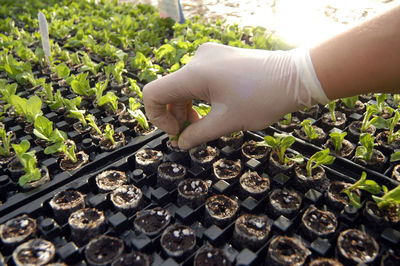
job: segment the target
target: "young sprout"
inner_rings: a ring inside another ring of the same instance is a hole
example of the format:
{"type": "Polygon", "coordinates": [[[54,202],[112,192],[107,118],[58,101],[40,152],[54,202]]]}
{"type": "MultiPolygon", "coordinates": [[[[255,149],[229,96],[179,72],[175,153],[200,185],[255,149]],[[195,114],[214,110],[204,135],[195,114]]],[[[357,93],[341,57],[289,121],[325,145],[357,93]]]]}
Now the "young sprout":
{"type": "Polygon", "coordinates": [[[339,153],[342,148],[342,145],[344,138],[347,134],[347,132],[343,132],[341,133],[337,132],[333,132],[329,134],[330,138],[331,141],[334,146],[336,152],[339,153]]]}
{"type": "Polygon", "coordinates": [[[108,85],[109,81],[108,79],[105,81],[100,81],[95,84],[95,88],[92,88],[92,91],[94,91],[96,98],[96,99],[98,103],[103,95],[103,93],[106,89],[108,85]]]}
{"type": "Polygon", "coordinates": [[[70,74],[70,72],[69,67],[64,63],[62,63],[55,66],[55,71],[58,77],[62,79],[67,80],[70,74]]]}
{"type": "Polygon", "coordinates": [[[377,103],[376,104],[378,108],[379,112],[379,113],[383,113],[385,109],[390,113],[394,112],[393,111],[393,109],[389,107],[385,101],[388,97],[388,94],[384,93],[376,93],[375,95],[377,103]]]}
{"type": "Polygon", "coordinates": [[[330,150],[328,147],[327,149],[317,152],[310,157],[306,165],[306,170],[309,177],[313,176],[312,175],[312,170],[316,168],[321,165],[329,165],[333,163],[336,157],[329,155],[330,150]]]}
{"type": "Polygon", "coordinates": [[[123,61],[118,61],[114,66],[112,70],[112,73],[115,80],[120,84],[124,83],[123,82],[123,78],[122,74],[128,72],[126,71],[128,70],[124,69],[125,65],[123,61]]]}
{"type": "Polygon", "coordinates": [[[171,141],[178,141],[181,134],[191,123],[189,120],[186,120],[184,124],[182,129],[179,131],[177,135],[171,138],[171,141]]]}
{"type": "Polygon", "coordinates": [[[394,130],[400,119],[400,113],[397,109],[394,114],[395,115],[391,117],[393,118],[388,119],[387,122],[389,129],[389,134],[387,138],[387,143],[390,144],[394,142],[395,140],[399,138],[400,134],[400,130],[396,131],[394,130]]]}
{"type": "Polygon", "coordinates": [[[351,109],[355,108],[357,100],[358,100],[358,96],[357,95],[355,96],[344,98],[341,99],[341,100],[344,104],[346,107],[351,109]]]}
{"type": "Polygon", "coordinates": [[[98,104],[100,106],[104,106],[102,105],[108,104],[108,106],[110,106],[113,111],[117,111],[118,109],[118,98],[115,94],[115,93],[110,91],[105,95],[104,95],[99,99],[98,104]]]}
{"type": "Polygon", "coordinates": [[[88,78],[87,80],[88,74],[89,73],[80,73],[79,75],[75,76],[71,75],[71,79],[69,79],[72,90],[77,94],[83,96],[89,96],[93,94],[93,90],[90,89],[90,84],[88,78]]]}
{"type": "Polygon", "coordinates": [[[374,146],[376,146],[376,143],[374,143],[375,137],[368,133],[365,133],[360,136],[360,140],[361,146],[359,146],[356,148],[356,152],[355,157],[358,158],[362,159],[366,161],[370,161],[372,157],[374,149],[374,146]]]}
{"type": "Polygon", "coordinates": [[[206,116],[211,110],[211,106],[210,106],[206,104],[200,103],[198,106],[194,105],[193,104],[193,109],[202,117],[206,116]]]}
{"type": "Polygon", "coordinates": [[[42,93],[41,95],[43,99],[44,97],[48,100],[45,102],[50,103],[54,102],[54,98],[53,91],[52,83],[51,82],[49,83],[45,83],[41,86],[43,87],[42,93]]]}
{"type": "Polygon", "coordinates": [[[26,120],[30,123],[34,123],[36,117],[43,114],[41,110],[42,102],[42,101],[39,97],[35,95],[29,98],[30,99],[21,98],[20,96],[16,95],[11,95],[10,100],[12,105],[15,106],[17,113],[25,116],[26,120]]]}
{"type": "Polygon", "coordinates": [[[97,133],[101,135],[102,133],[100,129],[97,125],[95,121],[95,117],[91,114],[89,114],[85,117],[88,122],[89,125],[93,128],[94,128],[97,133]]]}
{"type": "Polygon", "coordinates": [[[0,128],[0,137],[2,142],[2,146],[0,146],[0,155],[4,157],[8,157],[11,155],[10,148],[11,140],[13,133],[12,131],[8,132],[6,130],[4,126],[3,126],[1,127],[0,128]]]}
{"type": "Polygon", "coordinates": [[[366,172],[362,172],[361,178],[355,183],[350,186],[349,187],[342,190],[341,193],[345,193],[348,196],[349,200],[349,204],[359,209],[362,207],[360,202],[360,198],[357,192],[355,191],[359,190],[363,190],[368,192],[372,194],[376,194],[380,193],[381,189],[379,185],[373,180],[368,180],[366,179],[367,175],[366,172]]]}
{"type": "Polygon", "coordinates": [[[300,124],[302,127],[307,137],[311,140],[313,140],[319,137],[319,135],[316,131],[314,127],[311,125],[311,121],[307,119],[305,120],[303,120],[300,124]]]}
{"type": "Polygon", "coordinates": [[[150,126],[147,119],[145,115],[140,109],[140,108],[142,105],[133,98],[129,98],[129,106],[128,110],[129,114],[137,120],[142,129],[147,130],[151,127],[150,126]]]}
{"type": "Polygon", "coordinates": [[[24,140],[19,144],[12,144],[12,146],[19,161],[23,167],[24,169],[25,174],[23,175],[19,178],[19,182],[20,186],[22,186],[29,182],[35,181],[40,179],[41,175],[40,170],[36,167],[35,151],[32,151],[28,152],[29,148],[30,148],[30,144],[28,140],[24,140]]]}
{"type": "Polygon", "coordinates": [[[366,107],[366,111],[365,111],[360,130],[361,133],[365,133],[370,126],[373,125],[377,128],[381,129],[386,127],[386,122],[382,117],[378,116],[374,117],[371,119],[372,116],[378,114],[379,112],[378,106],[374,104],[366,107]]]}
{"type": "Polygon", "coordinates": [[[128,78],[129,83],[130,84],[129,89],[131,91],[132,91],[137,94],[140,99],[144,99],[143,98],[142,92],[140,88],[137,84],[137,81],[131,78],[128,78]]]}
{"type": "Polygon", "coordinates": [[[64,98],[62,96],[60,91],[58,89],[57,91],[54,95],[54,101],[50,103],[48,103],[48,105],[52,110],[56,110],[60,108],[64,107],[64,98]]]}
{"type": "Polygon", "coordinates": [[[328,105],[329,110],[331,115],[332,121],[335,122],[337,121],[336,118],[335,110],[336,106],[336,102],[335,101],[331,101],[328,105]]]}
{"type": "Polygon", "coordinates": [[[292,122],[292,113],[287,113],[289,114],[284,115],[282,119],[280,121],[281,124],[286,125],[290,125],[292,122]]]}
{"type": "Polygon", "coordinates": [[[295,138],[292,136],[285,134],[274,133],[274,137],[270,136],[265,136],[263,142],[258,142],[257,145],[262,146],[267,146],[271,148],[277,155],[280,163],[283,165],[285,165],[291,161],[301,164],[304,160],[303,155],[299,154],[293,157],[288,157],[286,154],[286,150],[295,142],[295,138]]]}
{"type": "Polygon", "coordinates": [[[45,154],[51,154],[59,152],[62,152],[71,162],[75,163],[78,161],[75,152],[75,144],[68,144],[67,140],[62,140],[64,141],[60,141],[51,146],[46,147],[46,148],[44,151],[45,154]]]}
{"type": "Polygon", "coordinates": [[[84,115],[86,111],[87,110],[80,110],[79,111],[78,106],[80,106],[81,101],[81,97],[78,96],[70,100],[65,98],[63,98],[63,102],[66,107],[69,111],[68,117],[74,118],[79,120],[79,121],[85,128],[87,125],[87,123],[84,115]]]}
{"type": "Polygon", "coordinates": [[[105,129],[104,132],[104,137],[105,137],[111,141],[113,145],[115,145],[115,141],[113,137],[114,136],[114,132],[113,128],[109,125],[107,124],[105,129]]]}
{"type": "MultiPolygon", "coordinates": [[[[387,187],[383,185],[382,188],[384,195],[381,197],[377,197],[379,196],[372,195],[373,200],[377,203],[379,209],[381,209],[387,207],[395,206],[400,204],[400,185],[389,191],[387,187]]],[[[400,214],[399,212],[399,216],[400,218],[400,214]]]]}
{"type": "Polygon", "coordinates": [[[394,106],[399,107],[400,103],[400,94],[393,94],[392,97],[392,101],[394,106]]]}
{"type": "Polygon", "coordinates": [[[67,137],[66,133],[60,130],[56,129],[53,130],[53,124],[50,120],[43,116],[38,116],[36,120],[35,119],[33,134],[37,137],[44,140],[49,143],[53,143],[62,142],[67,139],[67,137]]]}

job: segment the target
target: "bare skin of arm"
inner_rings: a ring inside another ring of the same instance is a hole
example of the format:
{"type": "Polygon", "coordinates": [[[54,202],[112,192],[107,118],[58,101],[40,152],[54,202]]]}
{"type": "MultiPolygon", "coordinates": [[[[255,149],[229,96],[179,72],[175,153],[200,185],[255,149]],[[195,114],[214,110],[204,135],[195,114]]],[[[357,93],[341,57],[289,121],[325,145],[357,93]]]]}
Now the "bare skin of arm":
{"type": "Polygon", "coordinates": [[[334,99],[372,92],[379,92],[400,93],[400,5],[389,11],[359,25],[320,44],[311,49],[310,53],[316,73],[325,92],[330,99],[334,99]]]}

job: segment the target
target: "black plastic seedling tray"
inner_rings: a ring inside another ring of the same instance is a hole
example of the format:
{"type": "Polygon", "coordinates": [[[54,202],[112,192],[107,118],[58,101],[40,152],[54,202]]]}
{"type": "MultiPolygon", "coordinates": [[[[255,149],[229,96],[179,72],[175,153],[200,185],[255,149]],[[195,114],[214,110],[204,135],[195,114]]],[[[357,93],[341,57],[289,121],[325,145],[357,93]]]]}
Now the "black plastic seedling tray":
{"type": "MultiPolygon", "coordinates": [[[[57,247],[54,262],[63,262],[69,265],[86,265],[85,251],[87,245],[79,245],[71,239],[71,232],[68,223],[56,224],[49,202],[53,196],[59,192],[71,189],[76,190],[85,195],[85,202],[87,207],[95,208],[104,212],[106,221],[106,227],[102,234],[114,236],[124,241],[124,254],[136,250],[149,255],[153,265],[192,265],[196,250],[209,245],[222,249],[231,263],[238,265],[263,265],[266,261],[268,248],[272,239],[279,235],[291,236],[300,239],[311,252],[306,263],[320,257],[336,258],[342,261],[336,248],[336,238],[341,231],[351,228],[356,228],[369,233],[379,244],[379,254],[374,263],[378,264],[388,250],[397,250],[400,242],[400,226],[395,225],[384,228],[379,228],[366,222],[362,212],[349,208],[337,209],[327,203],[325,192],[311,188],[301,194],[303,199],[300,209],[294,217],[288,218],[284,216],[273,217],[268,208],[268,194],[256,199],[250,196],[242,196],[238,182],[229,183],[222,180],[216,181],[211,167],[203,167],[192,163],[187,153],[169,151],[166,146],[168,137],[164,135],[156,135],[154,139],[135,142],[115,152],[108,154],[63,179],[49,185],[37,192],[24,195],[20,201],[1,210],[0,224],[23,214],[35,219],[38,224],[37,237],[51,241],[57,247]],[[237,217],[242,214],[263,214],[268,216],[268,220],[271,225],[271,231],[265,244],[256,249],[241,248],[233,241],[234,221],[224,226],[218,226],[205,220],[205,204],[193,209],[186,205],[179,205],[177,201],[177,188],[164,188],[157,183],[157,173],[145,174],[136,168],[134,154],[143,147],[162,151],[165,156],[164,160],[182,164],[187,168],[187,178],[200,178],[210,183],[208,196],[223,194],[237,201],[240,207],[237,217]],[[96,185],[95,178],[97,174],[110,169],[126,172],[129,183],[142,189],[144,200],[139,209],[144,210],[159,206],[169,211],[171,215],[171,224],[184,224],[195,230],[196,240],[195,249],[189,254],[181,258],[175,259],[166,255],[160,245],[161,232],[154,236],[148,236],[135,230],[133,223],[137,213],[125,214],[117,210],[110,201],[109,193],[101,193],[96,185]],[[311,204],[322,210],[328,210],[334,213],[338,220],[338,226],[334,234],[326,238],[310,238],[301,229],[301,216],[311,204]]],[[[272,176],[265,169],[265,164],[254,159],[242,162],[244,171],[251,170],[270,178],[270,191],[280,188],[296,189],[292,176],[283,174],[272,176]]],[[[357,168],[353,173],[353,165],[345,160],[339,164],[325,167],[329,181],[338,180],[353,182],[358,178],[357,168]],[[347,167],[353,175],[344,174],[341,167],[347,167]]],[[[241,159],[240,149],[235,150],[229,147],[222,147],[219,158],[241,159]]],[[[2,243],[0,251],[8,265],[14,265],[11,255],[13,249],[2,243]]],[[[292,150],[306,154],[312,154],[315,148],[298,141],[292,150]]],[[[370,178],[385,182],[391,189],[396,183],[389,182],[385,176],[370,172],[370,178]]],[[[245,132],[245,139],[262,140],[261,136],[255,133],[245,132]]],[[[209,144],[216,147],[216,141],[209,144]]]]}

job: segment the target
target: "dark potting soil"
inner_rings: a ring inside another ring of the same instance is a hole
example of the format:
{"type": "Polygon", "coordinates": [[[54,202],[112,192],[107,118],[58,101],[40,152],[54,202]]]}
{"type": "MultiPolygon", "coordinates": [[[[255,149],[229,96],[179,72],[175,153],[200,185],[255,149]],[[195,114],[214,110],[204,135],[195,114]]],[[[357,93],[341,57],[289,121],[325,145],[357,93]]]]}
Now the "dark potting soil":
{"type": "Polygon", "coordinates": [[[163,235],[161,238],[161,243],[162,247],[166,249],[174,252],[177,251],[183,251],[190,250],[193,245],[194,245],[196,241],[196,237],[194,233],[189,227],[182,225],[175,225],[167,232],[163,233],[163,235]]]}
{"type": "Polygon", "coordinates": [[[89,225],[95,222],[100,219],[102,215],[101,214],[98,210],[94,209],[91,209],[87,208],[89,209],[78,210],[79,214],[76,213],[78,212],[73,213],[70,217],[70,221],[72,217],[76,219],[78,219],[79,223],[87,225],[89,225]],[[78,215],[73,215],[76,214],[78,215]]]}
{"type": "MultiPolygon", "coordinates": [[[[341,203],[342,205],[346,205],[349,203],[349,199],[347,195],[346,194],[342,192],[345,188],[347,188],[352,185],[351,184],[339,181],[333,181],[328,188],[328,192],[332,198],[336,201],[341,203]]],[[[357,189],[356,193],[359,194],[359,192],[357,189]]]]}
{"type": "Polygon", "coordinates": [[[36,224],[35,220],[32,219],[25,215],[16,218],[10,221],[3,225],[3,227],[0,233],[1,233],[1,237],[3,240],[15,237],[17,237],[25,235],[34,234],[36,231],[36,224]]]}
{"type": "Polygon", "coordinates": [[[277,265],[302,265],[305,261],[310,252],[302,243],[300,240],[295,238],[282,236],[278,236],[272,240],[269,246],[268,251],[268,256],[271,258],[275,258],[278,263],[277,265]]]}
{"type": "Polygon", "coordinates": [[[238,208],[238,204],[233,200],[226,196],[222,195],[217,195],[219,196],[214,196],[208,199],[206,203],[208,211],[209,211],[210,215],[214,216],[223,217],[223,218],[227,217],[231,217],[237,212],[238,208]]]}
{"type": "Polygon", "coordinates": [[[252,140],[247,142],[242,145],[242,150],[244,154],[249,156],[249,157],[258,159],[259,158],[264,156],[269,152],[269,148],[267,146],[263,146],[257,145],[257,142],[252,140]]]}
{"type": "Polygon", "coordinates": [[[161,153],[158,151],[150,149],[145,149],[141,152],[137,152],[136,155],[139,160],[145,162],[153,162],[159,160],[161,156],[162,158],[162,153],[161,153]]]}
{"type": "Polygon", "coordinates": [[[285,209],[293,209],[291,210],[299,209],[301,204],[301,198],[298,197],[299,194],[297,192],[293,193],[293,191],[285,189],[277,189],[275,190],[274,190],[270,197],[271,203],[273,204],[277,204],[280,208],[285,209]]]}
{"type": "Polygon", "coordinates": [[[51,261],[55,253],[55,249],[54,245],[50,242],[45,240],[39,239],[33,239],[21,245],[25,246],[23,248],[21,246],[14,251],[20,250],[16,255],[16,256],[20,263],[31,265],[44,265],[51,261]]]}
{"type": "Polygon", "coordinates": [[[380,145],[386,148],[391,150],[395,150],[400,148],[400,141],[398,138],[396,139],[391,143],[390,144],[388,143],[389,131],[384,131],[377,134],[376,138],[376,142],[380,145]]]}
{"type": "Polygon", "coordinates": [[[231,263],[227,257],[225,255],[222,250],[214,248],[207,248],[205,249],[201,249],[196,255],[194,261],[194,265],[197,266],[208,266],[212,265],[229,266],[231,265],[231,263]]]}
{"type": "Polygon", "coordinates": [[[110,262],[118,256],[123,250],[124,245],[123,241],[117,238],[108,236],[102,236],[98,238],[91,241],[88,245],[87,249],[85,250],[85,254],[90,262],[98,264],[106,262],[110,262]]]}
{"type": "Polygon", "coordinates": [[[371,237],[365,233],[359,230],[355,229],[350,229],[342,232],[338,237],[337,244],[342,250],[341,252],[345,252],[344,256],[354,261],[366,263],[371,262],[375,259],[379,251],[379,247],[375,240],[371,237]]]}
{"type": "Polygon", "coordinates": [[[342,126],[342,125],[346,119],[346,117],[344,113],[337,111],[335,111],[335,113],[336,121],[333,120],[330,112],[326,113],[323,114],[321,118],[322,122],[321,120],[322,123],[333,125],[331,126],[341,128],[342,126]]]}
{"type": "Polygon", "coordinates": [[[253,237],[257,237],[258,239],[262,239],[266,237],[269,233],[270,229],[268,221],[265,216],[251,215],[244,215],[240,217],[239,217],[236,222],[237,229],[242,233],[247,236],[253,237]]]}
{"type": "Polygon", "coordinates": [[[339,153],[337,152],[336,151],[331,139],[330,139],[326,142],[325,147],[330,149],[331,152],[337,155],[342,157],[347,158],[350,156],[354,149],[354,145],[349,141],[347,140],[343,140],[341,149],[340,149],[339,153]]]}
{"type": "Polygon", "coordinates": [[[80,193],[76,191],[72,190],[66,190],[68,191],[63,191],[57,194],[57,196],[54,201],[55,201],[56,204],[60,205],[64,205],[68,204],[69,205],[73,205],[75,201],[80,200],[82,197],[80,193]]]}
{"type": "Polygon", "coordinates": [[[60,167],[61,167],[67,170],[72,170],[74,169],[81,164],[84,163],[84,155],[82,153],[78,153],[76,154],[77,162],[72,162],[72,161],[67,158],[69,157],[64,157],[65,160],[62,159],[60,163],[60,167]]]}
{"type": "Polygon", "coordinates": [[[207,147],[200,147],[195,150],[195,152],[193,152],[193,156],[198,160],[202,162],[204,161],[205,162],[210,161],[214,158],[215,158],[217,154],[216,149],[210,146],[205,146],[207,147]]]}
{"type": "Polygon", "coordinates": [[[247,190],[252,190],[248,192],[260,192],[268,190],[270,186],[270,182],[269,178],[260,176],[257,172],[248,171],[243,174],[240,179],[240,183],[242,187],[243,187],[247,190]]]}
{"type": "Polygon", "coordinates": [[[150,260],[147,254],[145,254],[134,250],[130,253],[122,255],[122,256],[118,259],[114,262],[113,262],[112,266],[133,266],[131,265],[140,266],[146,266],[150,265],[150,260]]]}
{"type": "Polygon", "coordinates": [[[113,144],[111,140],[107,138],[103,138],[100,142],[101,146],[107,149],[111,149],[120,144],[120,142],[123,142],[125,138],[122,132],[117,132],[119,133],[114,134],[113,139],[114,137],[115,144],[113,144]]]}
{"type": "Polygon", "coordinates": [[[103,172],[97,176],[96,181],[101,187],[110,187],[119,186],[125,183],[126,183],[126,176],[124,172],[123,172],[112,170],[104,172],[103,172]]]}
{"type": "Polygon", "coordinates": [[[172,177],[177,177],[182,176],[185,172],[185,170],[183,166],[175,163],[166,163],[159,166],[159,171],[167,176],[172,177]]]}
{"type": "Polygon", "coordinates": [[[171,217],[169,213],[163,209],[161,208],[156,208],[152,210],[143,215],[138,215],[135,220],[134,222],[138,227],[143,229],[146,233],[150,233],[155,232],[163,228],[169,224],[170,222],[171,217]]]}
{"type": "Polygon", "coordinates": [[[207,185],[202,180],[190,179],[186,179],[181,182],[178,187],[179,192],[184,195],[191,196],[201,195],[205,193],[207,193],[208,189],[207,185]]]}
{"type": "Polygon", "coordinates": [[[338,223],[336,218],[334,214],[331,212],[327,211],[323,211],[316,208],[312,208],[312,209],[307,210],[302,219],[304,223],[305,223],[316,232],[319,233],[324,234],[333,232],[336,228],[338,223]]]}
{"type": "Polygon", "coordinates": [[[234,161],[226,159],[222,159],[214,163],[215,172],[217,175],[217,177],[222,179],[235,177],[240,173],[241,169],[240,164],[234,161]]]}
{"type": "Polygon", "coordinates": [[[142,193],[140,189],[132,185],[127,185],[129,186],[125,186],[118,188],[115,192],[114,190],[113,197],[114,201],[119,204],[122,205],[125,203],[131,203],[140,199],[142,193]]]}
{"type": "Polygon", "coordinates": [[[370,211],[376,216],[384,218],[387,221],[391,221],[389,222],[395,223],[399,222],[399,206],[395,204],[391,205],[387,205],[380,209],[376,203],[375,202],[371,202],[371,203],[367,205],[370,211]]]}

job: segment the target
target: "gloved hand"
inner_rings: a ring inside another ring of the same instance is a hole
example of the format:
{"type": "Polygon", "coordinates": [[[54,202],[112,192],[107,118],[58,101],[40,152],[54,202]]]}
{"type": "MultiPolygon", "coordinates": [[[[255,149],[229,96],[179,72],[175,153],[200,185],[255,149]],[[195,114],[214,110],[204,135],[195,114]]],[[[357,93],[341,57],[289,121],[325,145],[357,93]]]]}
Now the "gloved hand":
{"type": "Polygon", "coordinates": [[[239,130],[260,130],[273,123],[286,114],[317,103],[326,104],[329,100],[322,88],[314,70],[308,50],[304,49],[296,49],[288,51],[272,51],[236,48],[212,43],[208,43],[200,46],[195,55],[189,63],[178,71],[150,83],[144,87],[143,96],[146,113],[151,122],[173,137],[178,133],[188,119],[191,123],[180,135],[178,143],[180,148],[187,149],[239,130]],[[203,100],[211,104],[211,110],[208,115],[201,119],[192,108],[192,99],[198,99],[203,100]]]}

